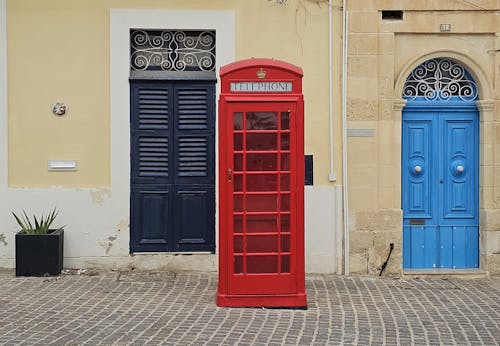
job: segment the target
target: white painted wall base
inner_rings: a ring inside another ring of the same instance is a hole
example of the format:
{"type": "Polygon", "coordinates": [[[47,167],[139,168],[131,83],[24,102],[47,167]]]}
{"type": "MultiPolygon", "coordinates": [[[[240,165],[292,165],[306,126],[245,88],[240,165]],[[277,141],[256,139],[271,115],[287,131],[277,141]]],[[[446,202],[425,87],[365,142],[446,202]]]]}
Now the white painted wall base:
{"type": "Polygon", "coordinates": [[[342,244],[342,230],[341,213],[337,212],[343,207],[340,202],[342,197],[342,191],[341,187],[318,186],[306,186],[305,191],[305,256],[306,272],[311,273],[341,273],[337,270],[342,261],[342,255],[338,250],[338,243],[342,244]]]}
{"type": "MultiPolygon", "coordinates": [[[[47,201],[63,201],[64,205],[61,209],[60,222],[67,225],[65,233],[65,252],[64,267],[69,268],[96,268],[104,270],[125,270],[133,268],[144,270],[183,270],[216,271],[218,259],[216,254],[179,254],[157,253],[128,254],[129,239],[128,210],[117,210],[111,205],[108,190],[80,190],[74,191],[58,189],[2,189],[0,217],[2,229],[7,231],[0,231],[5,243],[0,242],[0,247],[4,248],[0,255],[0,267],[14,268],[14,237],[17,228],[9,210],[20,210],[24,208],[32,211],[43,210],[47,201]]],[[[324,186],[306,186],[305,191],[305,243],[306,273],[339,273],[338,268],[342,261],[342,254],[337,251],[342,232],[339,209],[341,211],[341,188],[324,186]]]]}
{"type": "Polygon", "coordinates": [[[214,254],[179,254],[157,253],[144,253],[125,256],[91,257],[65,257],[64,268],[94,268],[100,270],[122,270],[167,271],[192,271],[213,272],[217,270],[218,255],[214,254]]]}

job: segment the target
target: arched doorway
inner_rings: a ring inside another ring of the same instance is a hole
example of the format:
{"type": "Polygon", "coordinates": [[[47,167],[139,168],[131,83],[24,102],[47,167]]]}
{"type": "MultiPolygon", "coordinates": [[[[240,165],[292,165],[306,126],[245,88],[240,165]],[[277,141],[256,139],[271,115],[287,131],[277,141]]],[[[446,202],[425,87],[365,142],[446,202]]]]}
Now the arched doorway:
{"type": "Polygon", "coordinates": [[[426,61],[413,70],[407,78],[403,91],[403,96],[407,101],[402,118],[402,154],[401,158],[403,226],[403,268],[477,268],[479,264],[479,114],[475,103],[478,94],[476,85],[469,73],[459,64],[447,58],[434,58],[426,61]]]}

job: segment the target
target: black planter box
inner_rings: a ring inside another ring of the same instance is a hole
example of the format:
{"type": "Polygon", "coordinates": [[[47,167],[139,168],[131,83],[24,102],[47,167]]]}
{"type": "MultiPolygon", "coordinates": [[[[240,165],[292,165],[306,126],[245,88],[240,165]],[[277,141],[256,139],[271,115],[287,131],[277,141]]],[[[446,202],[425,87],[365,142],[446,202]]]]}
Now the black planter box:
{"type": "Polygon", "coordinates": [[[36,235],[30,235],[19,233],[16,234],[16,249],[15,253],[16,259],[16,276],[34,276],[59,275],[63,267],[63,252],[64,230],[57,230],[50,234],[36,235]]]}

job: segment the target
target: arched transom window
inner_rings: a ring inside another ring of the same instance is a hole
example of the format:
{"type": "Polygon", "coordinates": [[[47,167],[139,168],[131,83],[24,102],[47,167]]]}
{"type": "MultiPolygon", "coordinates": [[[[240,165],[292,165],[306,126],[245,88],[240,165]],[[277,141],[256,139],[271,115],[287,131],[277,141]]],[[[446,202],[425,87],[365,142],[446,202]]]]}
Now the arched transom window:
{"type": "Polygon", "coordinates": [[[435,58],[426,61],[414,69],[408,77],[403,90],[403,98],[413,101],[445,101],[456,100],[471,101],[476,100],[478,96],[477,87],[471,76],[462,66],[447,58],[435,58]]]}

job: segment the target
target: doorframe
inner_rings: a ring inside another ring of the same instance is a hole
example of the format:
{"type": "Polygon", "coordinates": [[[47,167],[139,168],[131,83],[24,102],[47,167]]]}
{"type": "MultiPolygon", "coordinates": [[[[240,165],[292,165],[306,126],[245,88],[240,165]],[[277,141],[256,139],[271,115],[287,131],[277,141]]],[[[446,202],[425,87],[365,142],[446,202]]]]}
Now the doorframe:
{"type": "MultiPolygon", "coordinates": [[[[432,52],[412,59],[402,67],[400,71],[395,77],[394,90],[392,102],[392,138],[394,145],[390,154],[394,159],[392,169],[395,175],[400,178],[396,180],[393,192],[393,197],[396,204],[401,211],[401,241],[403,232],[402,224],[403,218],[401,199],[402,187],[401,183],[402,127],[402,117],[403,109],[407,104],[407,100],[402,98],[404,88],[407,77],[416,67],[433,58],[448,58],[458,63],[469,73],[476,84],[478,91],[478,99],[475,103],[479,114],[479,240],[479,269],[485,268],[485,256],[481,233],[483,228],[481,220],[485,210],[493,207],[493,197],[487,193],[483,187],[493,185],[492,181],[487,181],[486,175],[493,176],[493,156],[494,136],[486,136],[486,129],[493,128],[495,102],[493,96],[493,91],[488,78],[479,64],[460,52],[449,50],[432,52]]],[[[400,265],[403,270],[403,257],[401,252],[400,265]]]]}
{"type": "MultiPolygon", "coordinates": [[[[123,9],[111,8],[110,13],[110,95],[111,167],[111,193],[114,199],[120,200],[119,210],[121,215],[126,215],[129,222],[130,208],[130,91],[129,87],[130,61],[130,50],[129,33],[130,29],[153,29],[166,28],[170,30],[183,30],[196,29],[216,30],[216,72],[217,76],[220,67],[235,60],[235,11],[189,10],[159,10],[123,9]]],[[[217,117],[218,111],[216,102],[215,146],[218,147],[217,117]]],[[[216,184],[215,188],[217,201],[218,195],[218,171],[216,168],[215,173],[216,184]]],[[[216,100],[220,97],[220,85],[216,85],[216,100]]],[[[218,218],[215,222],[216,232],[216,253],[218,247],[217,240],[218,218]]],[[[218,167],[218,155],[216,151],[215,162],[215,167],[218,167]]],[[[126,237],[130,242],[130,229],[126,237]]],[[[218,207],[216,203],[216,215],[218,207]]]]}

